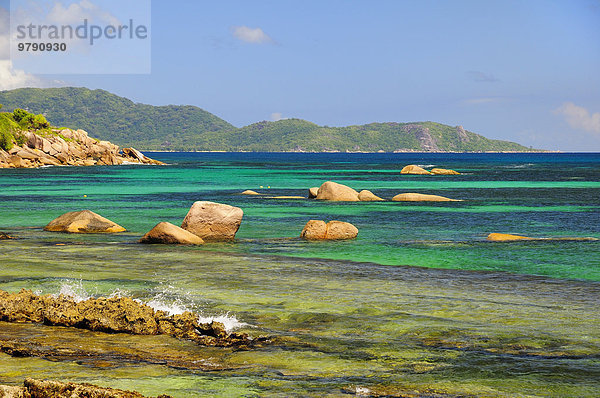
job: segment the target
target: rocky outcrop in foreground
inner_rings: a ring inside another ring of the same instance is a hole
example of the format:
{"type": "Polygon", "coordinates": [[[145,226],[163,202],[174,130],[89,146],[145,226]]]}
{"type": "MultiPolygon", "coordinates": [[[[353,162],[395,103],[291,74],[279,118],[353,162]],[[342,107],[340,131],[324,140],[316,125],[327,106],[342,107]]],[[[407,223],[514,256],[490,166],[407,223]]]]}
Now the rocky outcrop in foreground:
{"type": "Polygon", "coordinates": [[[180,314],[170,315],[163,311],[156,311],[150,307],[126,297],[100,298],[76,302],[70,298],[62,295],[55,297],[50,295],[40,296],[33,294],[30,290],[22,289],[19,293],[13,294],[0,290],[0,321],[16,322],[42,323],[47,325],[72,327],[110,333],[124,333],[142,335],[166,335],[190,340],[202,345],[211,346],[249,348],[266,342],[267,338],[252,339],[245,333],[227,333],[223,324],[218,322],[206,323],[199,323],[198,316],[190,312],[180,314]]]}
{"type": "Polygon", "coordinates": [[[84,210],[82,211],[69,212],[60,216],[52,221],[44,227],[44,231],[58,232],[81,233],[114,233],[127,231],[126,229],[119,225],[89,210],[84,210]]]}
{"type": "MultiPolygon", "coordinates": [[[[144,398],[144,396],[137,392],[101,387],[90,384],[66,383],[48,380],[39,380],[28,378],[25,379],[23,387],[17,386],[8,386],[0,385],[0,398],[97,398],[144,398]]],[[[156,398],[172,398],[171,396],[162,394],[156,398]]]]}
{"type": "Polygon", "coordinates": [[[57,129],[48,132],[41,132],[37,134],[32,132],[25,132],[26,142],[20,146],[15,146],[7,151],[0,149],[0,168],[33,168],[50,165],[55,166],[67,165],[78,166],[107,165],[119,165],[129,163],[134,163],[164,165],[164,163],[149,158],[133,148],[124,148],[121,152],[118,146],[106,141],[100,141],[89,137],[87,132],[83,130],[57,129]]]}

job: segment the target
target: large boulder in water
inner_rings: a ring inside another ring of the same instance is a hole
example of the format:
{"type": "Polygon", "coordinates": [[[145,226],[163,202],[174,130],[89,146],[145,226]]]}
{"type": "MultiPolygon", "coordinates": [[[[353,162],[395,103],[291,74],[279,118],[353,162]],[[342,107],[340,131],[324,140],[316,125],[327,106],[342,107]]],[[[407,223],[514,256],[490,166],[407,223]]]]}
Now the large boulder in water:
{"type": "Polygon", "coordinates": [[[84,211],[69,212],[62,215],[52,221],[44,227],[44,231],[78,233],[113,233],[126,231],[126,229],[119,225],[89,210],[82,210],[84,211]]]}
{"type": "Polygon", "coordinates": [[[204,242],[200,237],[182,228],[167,222],[160,222],[140,239],[139,243],[158,244],[203,244],[204,242]]]}
{"type": "Polygon", "coordinates": [[[359,193],[358,197],[360,201],[382,201],[385,200],[373,194],[371,191],[367,190],[363,190],[359,193]]]}
{"type": "Polygon", "coordinates": [[[414,193],[404,193],[396,195],[391,199],[394,201],[419,202],[426,201],[436,202],[451,201],[460,201],[462,200],[451,199],[446,197],[435,195],[424,194],[414,193]]]}
{"type": "Polygon", "coordinates": [[[418,166],[414,165],[407,165],[402,169],[400,173],[404,174],[428,175],[432,173],[418,166]]]}
{"type": "Polygon", "coordinates": [[[216,241],[222,241],[233,240],[240,226],[243,215],[243,210],[237,207],[208,201],[198,201],[193,204],[182,223],[181,227],[205,240],[216,241]]]}
{"type": "Polygon", "coordinates": [[[301,232],[301,238],[309,240],[337,240],[352,239],[356,237],[358,233],[358,229],[350,223],[338,221],[331,221],[326,224],[323,220],[309,220],[301,232]]]}
{"type": "Polygon", "coordinates": [[[358,192],[351,188],[342,184],[337,183],[330,181],[326,181],[328,182],[323,183],[319,189],[317,194],[316,199],[320,200],[341,201],[359,201],[358,192]]]}

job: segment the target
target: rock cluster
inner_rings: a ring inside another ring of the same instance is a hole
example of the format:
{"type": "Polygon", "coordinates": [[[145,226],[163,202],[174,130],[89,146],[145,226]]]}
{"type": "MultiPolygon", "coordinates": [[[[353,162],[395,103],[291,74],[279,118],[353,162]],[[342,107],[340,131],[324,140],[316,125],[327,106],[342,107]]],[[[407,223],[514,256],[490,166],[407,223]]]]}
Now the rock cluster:
{"type": "Polygon", "coordinates": [[[85,130],[57,129],[49,133],[38,133],[28,132],[24,133],[27,140],[22,146],[15,146],[7,151],[0,149],[0,168],[32,168],[50,165],[55,166],[64,165],[81,166],[104,165],[119,165],[125,163],[165,164],[149,158],[132,148],[124,148],[121,153],[118,146],[106,141],[100,141],[89,137],[85,130]]]}
{"type": "Polygon", "coordinates": [[[40,296],[33,294],[30,290],[22,289],[19,293],[13,294],[0,290],[0,321],[14,322],[42,323],[47,325],[73,327],[111,333],[124,333],[142,335],[166,335],[187,339],[206,346],[237,347],[244,348],[265,342],[266,338],[251,339],[244,333],[227,333],[223,324],[218,322],[206,323],[199,323],[197,315],[187,311],[181,314],[169,315],[163,311],[157,311],[146,305],[127,297],[99,298],[92,298],[79,302],[62,295],[55,297],[50,295],[40,296]]]}
{"type": "Polygon", "coordinates": [[[430,172],[421,167],[416,165],[407,165],[401,170],[401,174],[427,175],[459,175],[460,173],[455,171],[455,170],[439,168],[433,168],[430,172]]]}
{"type": "Polygon", "coordinates": [[[321,220],[309,220],[301,232],[301,238],[308,240],[341,240],[357,238],[358,233],[358,229],[350,223],[338,221],[331,221],[327,223],[321,220]]]}
{"type": "MultiPolygon", "coordinates": [[[[23,387],[17,386],[8,386],[0,385],[0,398],[59,398],[63,397],[76,398],[144,398],[144,396],[137,392],[101,387],[85,383],[81,384],[75,383],[65,383],[57,381],[47,380],[39,380],[29,378],[25,379],[23,387]]],[[[156,398],[172,398],[171,396],[162,394],[156,398]]]]}
{"type": "Polygon", "coordinates": [[[126,229],[119,225],[89,210],[69,212],[62,215],[52,221],[44,227],[44,231],[78,233],[113,233],[126,231],[126,229]]]}

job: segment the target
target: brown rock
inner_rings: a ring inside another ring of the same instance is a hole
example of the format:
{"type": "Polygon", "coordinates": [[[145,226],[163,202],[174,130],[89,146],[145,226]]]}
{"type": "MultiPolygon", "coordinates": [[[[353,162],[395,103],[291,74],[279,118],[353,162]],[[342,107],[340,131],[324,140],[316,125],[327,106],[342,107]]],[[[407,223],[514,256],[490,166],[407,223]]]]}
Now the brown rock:
{"type": "MultiPolygon", "coordinates": [[[[140,393],[133,391],[129,391],[111,388],[107,388],[85,383],[81,384],[69,382],[65,383],[57,381],[47,380],[39,380],[28,378],[24,380],[24,390],[28,397],[37,398],[129,398],[145,398],[140,393]]],[[[173,398],[166,395],[161,395],[156,398],[173,398]]]]}
{"type": "Polygon", "coordinates": [[[197,245],[205,242],[199,237],[190,232],[168,222],[160,222],[140,239],[139,243],[153,243],[176,244],[193,244],[197,245]]]}
{"type": "Polygon", "coordinates": [[[324,221],[318,220],[309,220],[307,223],[301,233],[301,238],[309,240],[337,240],[352,239],[356,237],[358,233],[358,229],[350,223],[338,221],[331,221],[326,224],[324,221]]]}
{"type": "Polygon", "coordinates": [[[301,233],[301,237],[308,240],[323,240],[326,238],[327,230],[327,225],[324,221],[320,220],[309,220],[303,229],[301,233]]]}
{"type": "Polygon", "coordinates": [[[434,168],[431,170],[431,174],[438,175],[460,175],[460,173],[454,170],[448,169],[438,168],[434,168]]]}
{"type": "Polygon", "coordinates": [[[243,195],[260,195],[259,193],[252,190],[246,190],[241,193],[243,195]]]}
{"type": "Polygon", "coordinates": [[[233,240],[242,220],[243,214],[243,210],[237,207],[206,201],[197,201],[192,205],[181,226],[184,229],[200,237],[205,240],[218,241],[222,241],[233,240]]]}
{"type": "Polygon", "coordinates": [[[0,290],[0,321],[26,323],[43,323],[50,326],[58,326],[73,327],[109,333],[123,333],[143,335],[167,335],[191,340],[199,344],[214,346],[249,346],[264,343],[266,338],[250,339],[246,334],[238,333],[228,334],[222,324],[217,322],[207,323],[199,323],[199,316],[187,311],[181,314],[169,315],[163,311],[157,311],[146,305],[127,297],[93,298],[78,302],[63,295],[56,297],[50,295],[40,296],[34,294],[29,290],[23,289],[19,292],[13,294],[0,290]]]}
{"type": "Polygon", "coordinates": [[[89,210],[82,210],[84,211],[69,212],[62,215],[49,223],[44,229],[45,231],[79,233],[113,233],[127,231],[123,227],[89,210]]]}
{"type": "Polygon", "coordinates": [[[346,222],[336,221],[331,221],[327,223],[327,227],[326,240],[337,240],[354,239],[358,234],[358,230],[355,226],[351,224],[346,222]]]}
{"type": "Polygon", "coordinates": [[[0,385],[0,398],[31,398],[31,394],[28,392],[27,388],[18,386],[12,386],[0,385]]]}
{"type": "Polygon", "coordinates": [[[313,199],[317,197],[318,193],[319,187],[311,187],[313,188],[309,188],[308,198],[311,199],[313,199]]]}
{"type": "Polygon", "coordinates": [[[526,240],[530,240],[532,239],[527,237],[516,235],[508,234],[494,233],[490,233],[487,238],[487,240],[492,241],[505,241],[526,240]]]}
{"type": "Polygon", "coordinates": [[[0,240],[9,240],[16,239],[16,238],[4,232],[0,232],[0,240]]]}
{"type": "Polygon", "coordinates": [[[402,169],[400,173],[403,174],[428,175],[432,173],[418,166],[414,165],[407,165],[402,169]]]}
{"type": "Polygon", "coordinates": [[[460,201],[462,200],[451,199],[446,197],[435,195],[424,194],[414,193],[403,193],[397,195],[392,198],[393,201],[405,201],[412,202],[431,201],[435,202],[450,201],[460,201]]]}
{"type": "Polygon", "coordinates": [[[342,201],[359,201],[358,192],[351,188],[347,186],[337,183],[330,181],[326,181],[328,182],[323,183],[319,189],[316,199],[319,200],[342,201]]]}
{"type": "Polygon", "coordinates": [[[385,200],[375,195],[370,191],[368,190],[362,190],[358,195],[359,200],[362,201],[382,201],[385,200]]]}
{"type": "Polygon", "coordinates": [[[8,159],[8,164],[14,166],[12,167],[18,168],[22,167],[22,159],[20,156],[16,155],[11,155],[8,159]]]}

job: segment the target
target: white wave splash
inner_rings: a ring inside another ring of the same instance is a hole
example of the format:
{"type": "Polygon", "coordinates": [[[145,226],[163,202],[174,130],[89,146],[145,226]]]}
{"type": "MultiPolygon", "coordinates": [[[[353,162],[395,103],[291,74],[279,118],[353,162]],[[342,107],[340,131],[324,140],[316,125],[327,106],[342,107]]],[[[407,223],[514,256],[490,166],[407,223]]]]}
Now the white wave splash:
{"type": "Polygon", "coordinates": [[[226,314],[214,316],[209,316],[201,314],[198,319],[200,323],[210,323],[214,321],[222,323],[228,333],[237,329],[244,327],[248,327],[252,325],[239,321],[236,317],[226,313],[226,314]]]}
{"type": "Polygon", "coordinates": [[[82,302],[92,297],[85,289],[81,280],[77,281],[78,282],[72,281],[63,283],[60,288],[58,294],[54,294],[51,296],[56,297],[62,295],[66,297],[70,297],[72,299],[76,302],[82,302]]]}

